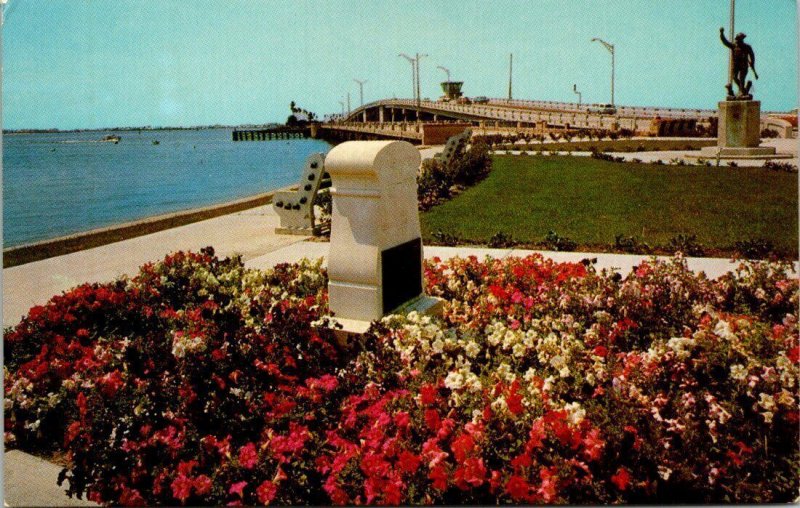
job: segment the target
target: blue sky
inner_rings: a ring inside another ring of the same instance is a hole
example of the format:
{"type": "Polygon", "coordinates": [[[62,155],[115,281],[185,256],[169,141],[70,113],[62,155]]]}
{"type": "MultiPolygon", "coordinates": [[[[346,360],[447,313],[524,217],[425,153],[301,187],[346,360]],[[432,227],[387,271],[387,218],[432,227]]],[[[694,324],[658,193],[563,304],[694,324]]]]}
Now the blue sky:
{"type": "MultiPolygon", "coordinates": [[[[285,121],[290,100],[320,115],[340,111],[339,102],[349,91],[353,108],[358,104],[358,86],[352,78],[365,79],[364,100],[411,96],[411,67],[398,53],[428,53],[421,61],[422,97],[438,97],[445,74],[437,66],[450,68],[453,80],[463,80],[466,95],[507,96],[509,52],[514,54],[514,98],[574,101],[573,82],[582,93],[584,102],[609,102],[610,54],[590,38],[599,37],[616,45],[616,104],[698,108],[713,108],[724,96],[728,57],[718,38],[718,27],[728,25],[728,0],[494,0],[362,1],[232,0],[8,0],[3,31],[3,128],[89,128],[109,126],[231,124],[285,121]]],[[[797,106],[797,14],[794,0],[738,0],[736,7],[736,31],[744,31],[755,51],[760,79],[753,84],[763,110],[787,110],[797,106]]]]}

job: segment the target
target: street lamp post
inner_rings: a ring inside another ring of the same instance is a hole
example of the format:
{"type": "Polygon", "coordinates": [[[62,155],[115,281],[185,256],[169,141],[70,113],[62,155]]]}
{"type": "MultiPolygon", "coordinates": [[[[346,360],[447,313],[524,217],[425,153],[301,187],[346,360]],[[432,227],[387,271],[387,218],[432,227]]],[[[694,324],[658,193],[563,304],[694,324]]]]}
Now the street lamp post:
{"type": "Polygon", "coordinates": [[[421,100],[420,89],[420,69],[419,64],[420,58],[429,56],[430,55],[417,53],[416,56],[416,66],[417,88],[416,90],[417,94],[417,120],[420,121],[421,100]]]}
{"type": "Polygon", "coordinates": [[[362,107],[364,103],[363,98],[363,85],[368,81],[366,80],[362,80],[354,79],[355,82],[359,84],[360,94],[360,104],[362,107]]]}
{"type": "Polygon", "coordinates": [[[412,69],[412,99],[416,101],[416,62],[415,58],[413,58],[403,53],[397,55],[404,58],[411,63],[412,69]]]}
{"type": "Polygon", "coordinates": [[[343,120],[344,119],[345,113],[345,105],[344,101],[337,101],[340,103],[342,110],[341,116],[343,120]]]}
{"type": "Polygon", "coordinates": [[[577,89],[577,85],[575,84],[573,85],[573,89],[574,93],[578,96],[578,106],[580,107],[582,101],[582,97],[581,92],[580,93],[577,89]]]}
{"type": "Polygon", "coordinates": [[[612,109],[614,106],[614,86],[615,64],[615,49],[614,45],[607,42],[599,38],[592,38],[591,41],[600,43],[610,52],[611,56],[611,103],[612,109]]]}
{"type": "Polygon", "coordinates": [[[437,68],[442,70],[446,73],[447,77],[447,82],[450,82],[450,70],[442,66],[437,66],[437,68]]]}
{"type": "Polygon", "coordinates": [[[351,111],[350,94],[351,93],[347,92],[347,113],[349,117],[351,111]]]}

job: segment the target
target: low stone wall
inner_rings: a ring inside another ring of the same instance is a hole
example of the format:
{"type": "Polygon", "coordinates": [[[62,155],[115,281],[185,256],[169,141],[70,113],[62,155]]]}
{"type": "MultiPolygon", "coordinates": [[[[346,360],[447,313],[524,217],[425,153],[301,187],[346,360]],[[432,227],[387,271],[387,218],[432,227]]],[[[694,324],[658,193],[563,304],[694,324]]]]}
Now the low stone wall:
{"type": "Polygon", "coordinates": [[[603,140],[586,140],[566,142],[554,142],[519,144],[510,145],[505,144],[495,148],[505,150],[552,151],[603,151],[622,152],[695,150],[708,146],[716,146],[717,142],[716,138],[674,139],[665,138],[659,139],[648,139],[603,140]]]}

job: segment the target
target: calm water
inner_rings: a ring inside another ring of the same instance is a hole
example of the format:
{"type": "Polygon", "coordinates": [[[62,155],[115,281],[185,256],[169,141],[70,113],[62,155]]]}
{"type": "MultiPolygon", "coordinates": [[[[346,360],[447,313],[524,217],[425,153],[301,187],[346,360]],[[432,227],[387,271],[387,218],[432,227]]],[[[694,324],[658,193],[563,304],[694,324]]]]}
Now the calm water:
{"type": "Polygon", "coordinates": [[[313,152],[327,152],[330,146],[323,141],[308,139],[253,142],[231,142],[231,129],[126,132],[117,133],[123,139],[118,143],[71,143],[66,141],[101,139],[107,132],[3,135],[3,246],[7,247],[46,239],[159,214],[214,204],[261,193],[297,182],[305,158],[313,152]]]}

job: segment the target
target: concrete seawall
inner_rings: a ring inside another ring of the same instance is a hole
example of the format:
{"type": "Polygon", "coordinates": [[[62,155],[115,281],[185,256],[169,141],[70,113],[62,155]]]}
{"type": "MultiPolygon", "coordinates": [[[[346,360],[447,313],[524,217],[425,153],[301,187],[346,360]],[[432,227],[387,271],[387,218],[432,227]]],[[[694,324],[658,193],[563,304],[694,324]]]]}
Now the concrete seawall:
{"type": "Polygon", "coordinates": [[[291,188],[287,187],[281,189],[215,205],[154,216],[138,220],[47,240],[3,249],[3,268],[11,267],[104,245],[145,235],[224,215],[230,214],[271,203],[272,198],[276,192],[291,188]]]}

